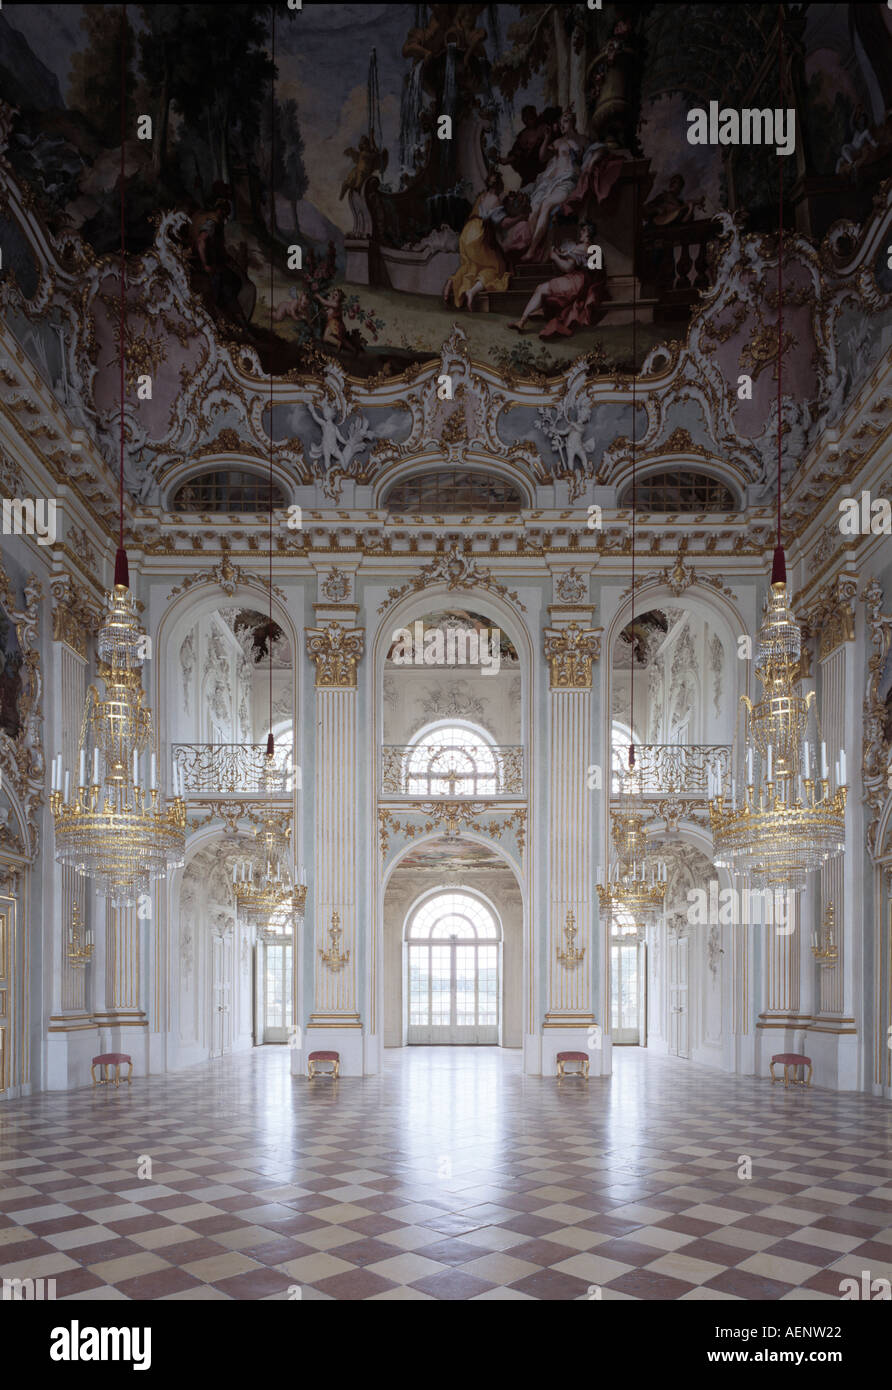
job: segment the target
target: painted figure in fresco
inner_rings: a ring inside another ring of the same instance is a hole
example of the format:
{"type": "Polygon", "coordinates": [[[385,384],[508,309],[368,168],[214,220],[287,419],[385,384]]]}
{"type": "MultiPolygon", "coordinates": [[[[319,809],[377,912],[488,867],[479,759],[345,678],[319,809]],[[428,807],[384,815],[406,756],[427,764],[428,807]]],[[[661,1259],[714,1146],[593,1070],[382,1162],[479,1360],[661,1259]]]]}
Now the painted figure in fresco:
{"type": "Polygon", "coordinates": [[[502,212],[503,181],[498,171],[491,171],[486,180],[486,187],[476,200],[470,217],[462,229],[459,241],[460,265],[444,286],[443,301],[448,304],[450,296],[458,309],[464,302],[470,311],[476,297],[481,291],[501,292],[508,288],[510,274],[497,238],[493,216],[502,212]]]}
{"type": "Polygon", "coordinates": [[[663,226],[692,221],[696,210],[705,207],[705,198],[688,201],[681,198],[684,182],[683,175],[675,174],[669,180],[667,187],[644,205],[642,209],[645,219],[655,226],[663,226]]]}
{"type": "Polygon", "coordinates": [[[521,259],[529,248],[531,236],[530,221],[531,208],[529,195],[522,190],[509,192],[505,195],[501,207],[493,211],[492,218],[499,244],[508,262],[512,264],[521,259]]]}
{"type": "Polygon", "coordinates": [[[527,261],[535,261],[547,233],[553,215],[574,191],[577,185],[586,142],[576,128],[576,116],[571,107],[562,113],[558,127],[545,137],[540,148],[540,155],[545,167],[536,179],[530,195],[531,207],[531,244],[523,259],[527,261]]]}
{"type": "Polygon", "coordinates": [[[560,118],[560,111],[556,108],[548,108],[539,115],[535,105],[527,105],[522,108],[521,116],[523,126],[507,155],[499,158],[499,162],[514,169],[520,178],[522,187],[534,183],[546,163],[542,156],[543,144],[560,118]]]}
{"type": "Polygon", "coordinates": [[[225,226],[231,214],[232,207],[227,186],[215,183],[212,193],[217,195],[211,210],[199,210],[191,216],[191,236],[193,252],[193,264],[196,271],[199,288],[213,314],[223,312],[247,328],[248,321],[239,297],[247,277],[230,254],[225,241],[225,226]]]}
{"type": "Polygon", "coordinates": [[[348,192],[353,191],[358,193],[371,175],[377,172],[384,173],[388,162],[389,154],[387,150],[379,151],[370,135],[361,135],[357,148],[349,147],[343,153],[354,161],[354,166],[343,181],[338,199],[343,199],[348,192]]]}
{"type": "Polygon", "coordinates": [[[853,133],[850,141],[842,146],[835,168],[836,173],[854,174],[860,164],[868,158],[870,149],[877,149],[877,143],[870,129],[867,114],[863,107],[859,106],[854,110],[852,119],[853,133]]]}
{"type": "Polygon", "coordinates": [[[538,335],[545,340],[555,336],[571,336],[577,328],[591,325],[597,318],[599,309],[606,296],[606,273],[602,270],[591,270],[588,266],[589,248],[596,234],[593,224],[582,223],[576,241],[567,243],[552,253],[551,261],[563,273],[536,287],[519,319],[508,326],[525,333],[529,318],[545,313],[545,305],[556,311],[538,335]]]}

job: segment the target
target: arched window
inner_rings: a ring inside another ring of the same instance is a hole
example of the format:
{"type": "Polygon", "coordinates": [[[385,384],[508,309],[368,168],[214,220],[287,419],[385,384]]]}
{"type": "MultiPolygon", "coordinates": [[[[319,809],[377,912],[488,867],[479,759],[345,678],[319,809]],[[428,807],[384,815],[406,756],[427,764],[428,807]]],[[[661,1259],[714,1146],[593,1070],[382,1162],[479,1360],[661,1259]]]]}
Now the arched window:
{"type": "Polygon", "coordinates": [[[456,511],[514,512],[526,505],[523,495],[517,486],[498,476],[465,470],[445,469],[408,478],[396,483],[386,495],[382,505],[392,513],[421,513],[443,511],[456,511]]]}
{"type": "MultiPolygon", "coordinates": [[[[637,480],[635,490],[636,511],[644,513],[721,513],[738,511],[738,504],[731,490],[722,482],[708,475],[690,470],[666,470],[637,480]]],[[[619,507],[632,507],[632,488],[629,484],[620,498],[619,507]]]]}
{"type": "Polygon", "coordinates": [[[495,750],[483,735],[470,728],[458,726],[444,726],[425,733],[407,752],[404,760],[402,781],[406,794],[422,796],[483,796],[496,794],[501,788],[500,764],[495,750]]]}
{"type": "Polygon", "coordinates": [[[171,511],[196,513],[213,512],[247,513],[266,512],[270,507],[282,509],[286,506],[286,499],[280,488],[263,476],[241,470],[222,469],[207,472],[194,476],[180,486],[174,495],[170,505],[171,511]]]}
{"type": "Polygon", "coordinates": [[[459,1043],[494,1044],[498,1042],[500,988],[499,927],[493,914],[481,900],[460,890],[449,890],[427,899],[412,916],[407,932],[408,1043],[459,1043]]]}

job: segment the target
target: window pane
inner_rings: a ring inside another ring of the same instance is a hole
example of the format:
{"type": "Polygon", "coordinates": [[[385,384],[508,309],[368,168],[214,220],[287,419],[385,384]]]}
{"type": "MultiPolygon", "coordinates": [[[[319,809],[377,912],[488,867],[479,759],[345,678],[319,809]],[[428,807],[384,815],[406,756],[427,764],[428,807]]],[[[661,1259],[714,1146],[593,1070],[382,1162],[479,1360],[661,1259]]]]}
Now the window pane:
{"type": "Polygon", "coordinates": [[[430,948],[431,962],[431,1026],[449,1026],[451,1019],[451,948],[447,946],[433,946],[430,948]]]}

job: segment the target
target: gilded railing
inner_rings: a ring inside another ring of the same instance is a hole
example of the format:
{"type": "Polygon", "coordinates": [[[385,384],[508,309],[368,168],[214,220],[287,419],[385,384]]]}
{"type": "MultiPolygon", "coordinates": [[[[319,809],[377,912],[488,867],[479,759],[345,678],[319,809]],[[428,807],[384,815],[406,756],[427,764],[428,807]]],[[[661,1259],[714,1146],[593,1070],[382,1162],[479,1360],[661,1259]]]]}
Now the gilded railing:
{"type": "Polygon", "coordinates": [[[504,795],[522,795],[524,790],[524,750],[522,746],[454,744],[433,746],[422,745],[386,745],[381,749],[381,791],[383,795],[406,795],[426,797],[482,797],[504,795]]]}
{"type": "Polygon", "coordinates": [[[197,797],[247,793],[275,795],[287,794],[294,789],[293,751],[290,745],[276,745],[273,763],[274,781],[269,785],[265,744],[192,744],[172,745],[172,757],[179,771],[183,795],[197,797]]]}
{"type": "Polygon", "coordinates": [[[711,770],[724,777],[730,773],[731,749],[729,745],[635,744],[635,780],[630,783],[626,747],[612,749],[611,793],[621,794],[631,790],[644,794],[672,792],[707,796],[711,770]]]}

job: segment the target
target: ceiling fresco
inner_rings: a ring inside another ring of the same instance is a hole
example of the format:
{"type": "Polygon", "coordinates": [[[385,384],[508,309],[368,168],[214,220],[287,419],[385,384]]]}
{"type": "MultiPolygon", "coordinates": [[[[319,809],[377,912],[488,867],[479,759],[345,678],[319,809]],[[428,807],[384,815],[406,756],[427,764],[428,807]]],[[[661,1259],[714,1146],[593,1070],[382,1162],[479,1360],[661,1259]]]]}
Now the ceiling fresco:
{"type": "Polygon", "coordinates": [[[507,460],[530,491],[555,483],[554,501],[572,503],[627,480],[633,431],[642,466],[665,462],[728,478],[745,508],[771,507],[780,410],[786,480],[817,500],[828,479],[797,479],[797,459],[842,416],[853,391],[888,347],[892,273],[887,263],[892,142],[892,12],[879,5],[786,6],[786,98],[796,108],[795,152],[781,161],[771,145],[693,145],[685,138],[692,104],[777,106],[776,5],[313,5],[296,12],[277,5],[273,64],[271,6],[127,5],[123,32],[120,6],[34,4],[0,10],[0,230],[4,251],[0,306],[14,334],[70,419],[115,463],[119,402],[119,206],[122,156],[126,249],[126,485],[133,503],[166,512],[189,469],[275,467],[278,488],[328,504],[375,507],[378,487],[408,459],[471,468],[507,460]],[[788,166],[784,246],[784,382],[777,401],[778,167],[788,166]],[[123,147],[119,77],[122,57],[128,82],[123,147]],[[445,373],[454,395],[437,395],[445,373]]]}

